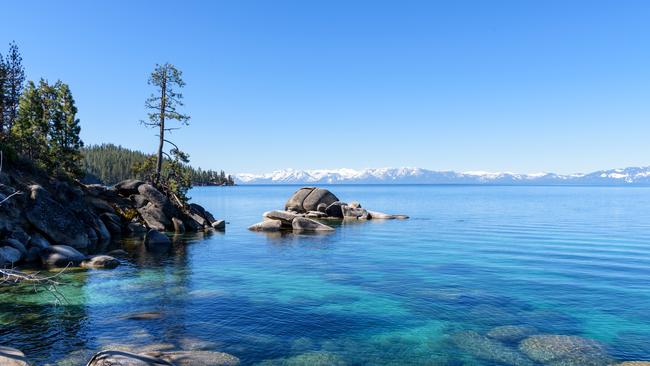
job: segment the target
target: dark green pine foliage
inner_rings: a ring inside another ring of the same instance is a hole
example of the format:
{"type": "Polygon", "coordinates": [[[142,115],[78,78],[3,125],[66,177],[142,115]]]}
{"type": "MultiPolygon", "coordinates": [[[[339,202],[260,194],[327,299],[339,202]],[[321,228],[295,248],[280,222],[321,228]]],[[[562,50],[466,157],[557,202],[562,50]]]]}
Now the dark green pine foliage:
{"type": "MultiPolygon", "coordinates": [[[[155,172],[156,160],[155,155],[150,155],[112,144],[90,145],[82,149],[83,158],[82,167],[86,174],[84,181],[88,183],[94,183],[114,184],[120,181],[133,178],[149,180],[155,172]],[[138,168],[134,171],[134,166],[138,168]]],[[[168,163],[163,164],[162,177],[170,177],[174,180],[181,180],[186,179],[185,174],[180,174],[177,166],[182,166],[183,170],[193,185],[234,185],[234,179],[222,171],[195,169],[182,161],[183,156],[176,154],[173,148],[171,154],[174,159],[165,159],[165,162],[177,160],[171,173],[167,171],[168,163]]]]}
{"type": "Polygon", "coordinates": [[[12,42],[4,62],[4,72],[5,76],[3,91],[2,124],[2,130],[4,135],[11,130],[13,125],[18,117],[20,97],[22,93],[23,87],[25,81],[24,70],[22,63],[22,57],[15,42],[12,42]]]}
{"type": "Polygon", "coordinates": [[[7,131],[5,129],[4,119],[4,115],[6,87],[6,76],[7,78],[6,66],[4,62],[4,58],[0,52],[0,143],[5,139],[7,135],[7,131]]]}
{"type": "Polygon", "coordinates": [[[48,103],[44,94],[46,84],[42,79],[38,86],[32,81],[29,81],[20,99],[18,116],[12,126],[11,133],[11,141],[15,149],[23,156],[34,162],[42,168],[45,168],[49,160],[47,155],[48,151],[49,115],[47,111],[48,103]]]}
{"type": "Polygon", "coordinates": [[[83,143],[80,137],[80,130],[79,119],[76,118],[77,110],[76,106],[68,85],[58,81],[51,91],[55,101],[52,113],[50,137],[50,157],[54,165],[53,168],[64,172],[74,177],[81,177],[83,174],[80,164],[82,159],[81,150],[83,143]]]}

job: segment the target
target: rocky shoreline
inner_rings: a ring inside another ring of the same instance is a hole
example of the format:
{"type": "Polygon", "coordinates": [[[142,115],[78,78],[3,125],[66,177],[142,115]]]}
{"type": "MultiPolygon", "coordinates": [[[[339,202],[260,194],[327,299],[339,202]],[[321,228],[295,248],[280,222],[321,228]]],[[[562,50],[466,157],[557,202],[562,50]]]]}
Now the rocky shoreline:
{"type": "Polygon", "coordinates": [[[171,241],[163,232],[181,233],[186,231],[225,230],[225,220],[215,220],[213,215],[198,204],[193,203],[186,205],[171,200],[151,184],[138,180],[125,180],[111,187],[97,184],[86,185],[76,182],[57,180],[37,173],[12,172],[0,174],[0,255],[0,267],[11,268],[23,265],[57,268],[75,266],[86,268],[115,268],[120,262],[106,253],[112,240],[125,235],[141,236],[143,245],[149,250],[163,250],[171,246],[171,241]]]}
{"type": "Polygon", "coordinates": [[[360,203],[355,201],[350,203],[340,201],[338,197],[326,189],[314,187],[304,187],[299,189],[288,199],[283,210],[268,211],[263,214],[263,221],[248,227],[251,231],[274,232],[282,231],[297,232],[330,232],[336,229],[320,221],[335,220],[379,220],[408,219],[408,215],[396,215],[367,210],[362,207],[360,203]]]}

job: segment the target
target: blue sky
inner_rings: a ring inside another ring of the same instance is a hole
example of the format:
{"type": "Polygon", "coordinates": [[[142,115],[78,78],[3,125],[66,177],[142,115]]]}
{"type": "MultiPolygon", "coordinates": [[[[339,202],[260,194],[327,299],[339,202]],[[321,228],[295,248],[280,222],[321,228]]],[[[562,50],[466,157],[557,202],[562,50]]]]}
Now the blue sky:
{"type": "Polygon", "coordinates": [[[111,142],[150,153],[156,149],[155,132],[137,124],[145,118],[144,101],[151,91],[145,80],[156,63],[171,62],[184,71],[186,110],[192,117],[191,124],[171,137],[191,154],[193,165],[236,172],[264,172],[282,168],[350,168],[415,166],[432,169],[475,170],[528,172],[551,171],[563,173],[650,164],[650,1],[406,1],[121,1],[20,1],[4,2],[0,33],[3,54],[9,41],[14,40],[21,46],[28,79],[60,79],[70,85],[79,109],[85,143],[111,142]]]}

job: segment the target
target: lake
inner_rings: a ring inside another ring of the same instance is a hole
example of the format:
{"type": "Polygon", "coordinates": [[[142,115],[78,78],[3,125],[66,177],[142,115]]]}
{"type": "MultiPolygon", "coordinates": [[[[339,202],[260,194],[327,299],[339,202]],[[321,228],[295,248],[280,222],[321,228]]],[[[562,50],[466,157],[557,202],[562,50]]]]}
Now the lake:
{"type": "Polygon", "coordinates": [[[130,253],[118,269],[70,272],[63,277],[66,282],[60,289],[68,301],[55,307],[51,294],[24,287],[0,290],[0,343],[18,348],[39,365],[83,365],[92,353],[109,346],[167,344],[169,348],[218,350],[238,356],[244,365],[476,365],[529,364],[517,350],[516,341],[500,343],[485,335],[496,327],[511,325],[535,334],[574,335],[599,341],[609,357],[619,360],[650,359],[650,188],[463,186],[327,186],[343,201],[356,200],[371,210],[411,215],[409,220],[354,222],[340,223],[334,233],[317,235],[269,234],[250,232],[247,227],[261,220],[262,212],[280,208],[298,186],[199,187],[189,192],[192,199],[229,223],[226,232],[178,237],[172,253],[154,255],[143,251],[134,239],[123,240],[130,253]]]}

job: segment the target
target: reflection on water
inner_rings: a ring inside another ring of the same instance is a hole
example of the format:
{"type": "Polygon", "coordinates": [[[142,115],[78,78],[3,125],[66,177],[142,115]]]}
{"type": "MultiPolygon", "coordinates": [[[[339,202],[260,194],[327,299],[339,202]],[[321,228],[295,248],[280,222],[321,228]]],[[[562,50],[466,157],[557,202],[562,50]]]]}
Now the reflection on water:
{"type": "Polygon", "coordinates": [[[80,365],[101,348],[176,350],[218,350],[238,356],[244,365],[526,365],[530,364],[605,365],[612,360],[650,359],[650,281],[650,190],[638,188],[382,186],[343,186],[332,189],[344,200],[358,200],[374,210],[409,213],[413,219],[405,221],[372,221],[360,224],[336,223],[337,231],[328,235],[266,234],[246,231],[246,227],[258,221],[262,212],[281,207],[295,187],[198,188],[191,192],[195,200],[230,222],[226,233],[187,234],[173,237],[173,248],[167,253],[146,253],[139,238],[124,238],[119,244],[129,252],[116,270],[68,272],[61,290],[69,302],[55,307],[49,294],[24,287],[0,289],[0,343],[21,349],[38,364],[80,365]],[[578,351],[549,361],[536,358],[547,343],[553,351],[566,346],[578,351]],[[522,339],[532,334],[576,335],[581,338],[545,337],[522,345],[522,339]]]}

